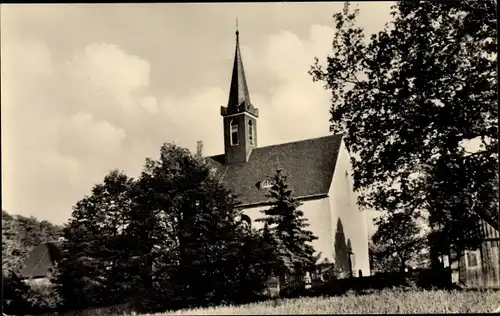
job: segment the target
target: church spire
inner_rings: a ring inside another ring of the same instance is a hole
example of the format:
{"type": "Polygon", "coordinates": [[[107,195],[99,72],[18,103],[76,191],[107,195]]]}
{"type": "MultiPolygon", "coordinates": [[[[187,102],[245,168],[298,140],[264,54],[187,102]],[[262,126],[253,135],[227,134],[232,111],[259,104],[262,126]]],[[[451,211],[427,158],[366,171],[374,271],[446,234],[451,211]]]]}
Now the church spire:
{"type": "Polygon", "coordinates": [[[239,43],[239,35],[238,22],[237,20],[236,35],[236,44],[232,75],[229,96],[228,107],[228,111],[232,113],[237,113],[249,109],[251,104],[250,100],[248,87],[244,70],[241,54],[239,43]]]}
{"type": "Polygon", "coordinates": [[[239,35],[238,22],[237,21],[236,34],[236,44],[228,103],[227,107],[221,106],[221,116],[223,116],[225,157],[226,164],[242,163],[247,162],[252,151],[252,149],[257,147],[257,126],[258,110],[251,104],[239,44],[239,35]]]}

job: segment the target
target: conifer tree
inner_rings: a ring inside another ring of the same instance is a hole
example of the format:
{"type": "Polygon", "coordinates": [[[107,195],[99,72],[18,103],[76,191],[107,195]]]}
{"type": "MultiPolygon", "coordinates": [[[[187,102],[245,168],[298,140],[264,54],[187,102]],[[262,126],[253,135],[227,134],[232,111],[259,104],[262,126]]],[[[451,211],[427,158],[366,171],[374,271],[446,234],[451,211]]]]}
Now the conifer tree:
{"type": "Polygon", "coordinates": [[[264,231],[268,239],[272,240],[276,248],[276,256],[280,259],[281,270],[287,274],[297,275],[299,276],[312,268],[316,262],[317,258],[314,254],[314,247],[309,243],[318,238],[310,231],[306,229],[309,225],[303,213],[299,208],[303,204],[294,198],[292,192],[287,183],[287,177],[283,174],[281,170],[277,170],[274,176],[270,179],[273,184],[268,193],[268,196],[271,200],[271,207],[263,211],[265,217],[257,220],[265,223],[269,232],[264,231]],[[276,239],[270,238],[273,235],[276,239]]]}

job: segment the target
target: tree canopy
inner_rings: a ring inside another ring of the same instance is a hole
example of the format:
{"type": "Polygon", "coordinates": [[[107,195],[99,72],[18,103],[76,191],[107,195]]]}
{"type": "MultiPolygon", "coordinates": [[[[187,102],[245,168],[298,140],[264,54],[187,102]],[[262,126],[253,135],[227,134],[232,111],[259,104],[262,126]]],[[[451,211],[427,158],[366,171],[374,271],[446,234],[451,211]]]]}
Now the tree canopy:
{"type": "Polygon", "coordinates": [[[166,142],[161,148],[159,160],[147,159],[142,174],[136,179],[130,178],[122,172],[114,170],[104,177],[104,182],[93,187],[91,195],[85,197],[76,204],[69,223],[64,232],[63,258],[60,262],[54,279],[63,295],[68,308],[75,309],[98,305],[109,305],[131,301],[137,311],[149,311],[226,302],[236,302],[243,299],[248,299],[262,288],[266,279],[264,251],[253,251],[264,248],[263,237],[255,231],[243,226],[239,220],[241,215],[236,198],[211,172],[203,158],[192,154],[187,150],[166,142]]]}
{"type": "Polygon", "coordinates": [[[43,242],[56,241],[61,235],[61,227],[44,220],[41,221],[34,217],[27,217],[19,215],[12,215],[2,209],[2,270],[5,272],[11,272],[18,273],[22,268],[27,257],[32,249],[43,242]]]}
{"type": "Polygon", "coordinates": [[[372,254],[376,262],[376,268],[383,271],[389,271],[394,270],[402,272],[410,265],[417,266],[423,258],[422,251],[426,244],[426,238],[421,234],[421,230],[416,221],[408,213],[402,212],[384,214],[376,220],[377,230],[371,238],[373,243],[372,254]],[[385,264],[385,268],[380,266],[385,264]]]}
{"type": "MultiPolygon", "coordinates": [[[[498,218],[498,119],[496,1],[400,1],[392,7],[392,21],[381,31],[366,39],[364,30],[355,23],[359,10],[352,10],[347,2],[342,12],[334,15],[336,31],[332,42],[332,52],[324,62],[317,59],[310,72],[314,80],[322,83],[332,94],[331,121],[334,132],[343,132],[345,144],[352,156],[354,186],[360,193],[360,205],[382,211],[406,211],[416,216],[430,214],[429,220],[434,227],[436,218],[446,218],[431,215],[445,211],[451,217],[464,217],[463,212],[483,213],[492,218],[498,218]]],[[[464,221],[455,220],[448,223],[456,228],[447,230],[459,232],[467,228],[464,221]]],[[[459,233],[449,238],[456,241],[464,234],[459,233]]]]}

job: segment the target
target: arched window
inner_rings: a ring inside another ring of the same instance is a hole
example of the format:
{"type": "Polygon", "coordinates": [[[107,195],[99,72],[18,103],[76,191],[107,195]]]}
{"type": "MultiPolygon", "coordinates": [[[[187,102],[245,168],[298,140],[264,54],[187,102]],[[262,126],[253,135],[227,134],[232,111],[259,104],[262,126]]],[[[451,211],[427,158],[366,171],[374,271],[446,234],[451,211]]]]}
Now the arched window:
{"type": "Polygon", "coordinates": [[[241,223],[247,227],[249,229],[251,229],[251,220],[249,216],[244,214],[241,217],[241,223]]]}
{"type": "Polygon", "coordinates": [[[230,137],[230,141],[232,146],[238,145],[239,143],[238,127],[238,123],[234,120],[232,120],[230,124],[230,133],[231,131],[230,137]]]}
{"type": "Polygon", "coordinates": [[[254,146],[254,128],[252,120],[249,120],[248,126],[249,140],[250,145],[254,146]]]}

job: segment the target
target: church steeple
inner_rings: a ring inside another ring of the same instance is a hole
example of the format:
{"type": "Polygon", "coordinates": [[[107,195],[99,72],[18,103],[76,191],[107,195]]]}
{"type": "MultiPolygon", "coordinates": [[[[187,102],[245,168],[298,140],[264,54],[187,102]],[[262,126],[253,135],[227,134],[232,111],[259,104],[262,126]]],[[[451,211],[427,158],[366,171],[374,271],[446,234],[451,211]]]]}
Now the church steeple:
{"type": "Polygon", "coordinates": [[[230,87],[228,104],[227,105],[227,114],[231,114],[240,113],[246,111],[255,115],[256,110],[252,105],[250,99],[249,91],[244,69],[240,48],[239,41],[239,31],[237,27],[236,32],[236,43],[230,87]]]}
{"type": "Polygon", "coordinates": [[[223,116],[224,128],[224,141],[225,147],[226,163],[239,163],[248,161],[252,149],[257,147],[256,121],[258,117],[258,110],[251,104],[248,86],[244,70],[242,58],[239,43],[239,31],[237,27],[236,32],[236,43],[228,102],[227,107],[221,106],[221,115],[223,116]]]}
{"type": "Polygon", "coordinates": [[[228,106],[228,110],[232,110],[232,112],[237,112],[238,107],[249,105],[251,104],[250,99],[248,87],[247,83],[243,64],[241,54],[239,43],[239,31],[237,28],[236,33],[236,43],[232,74],[230,88],[228,106]]]}

